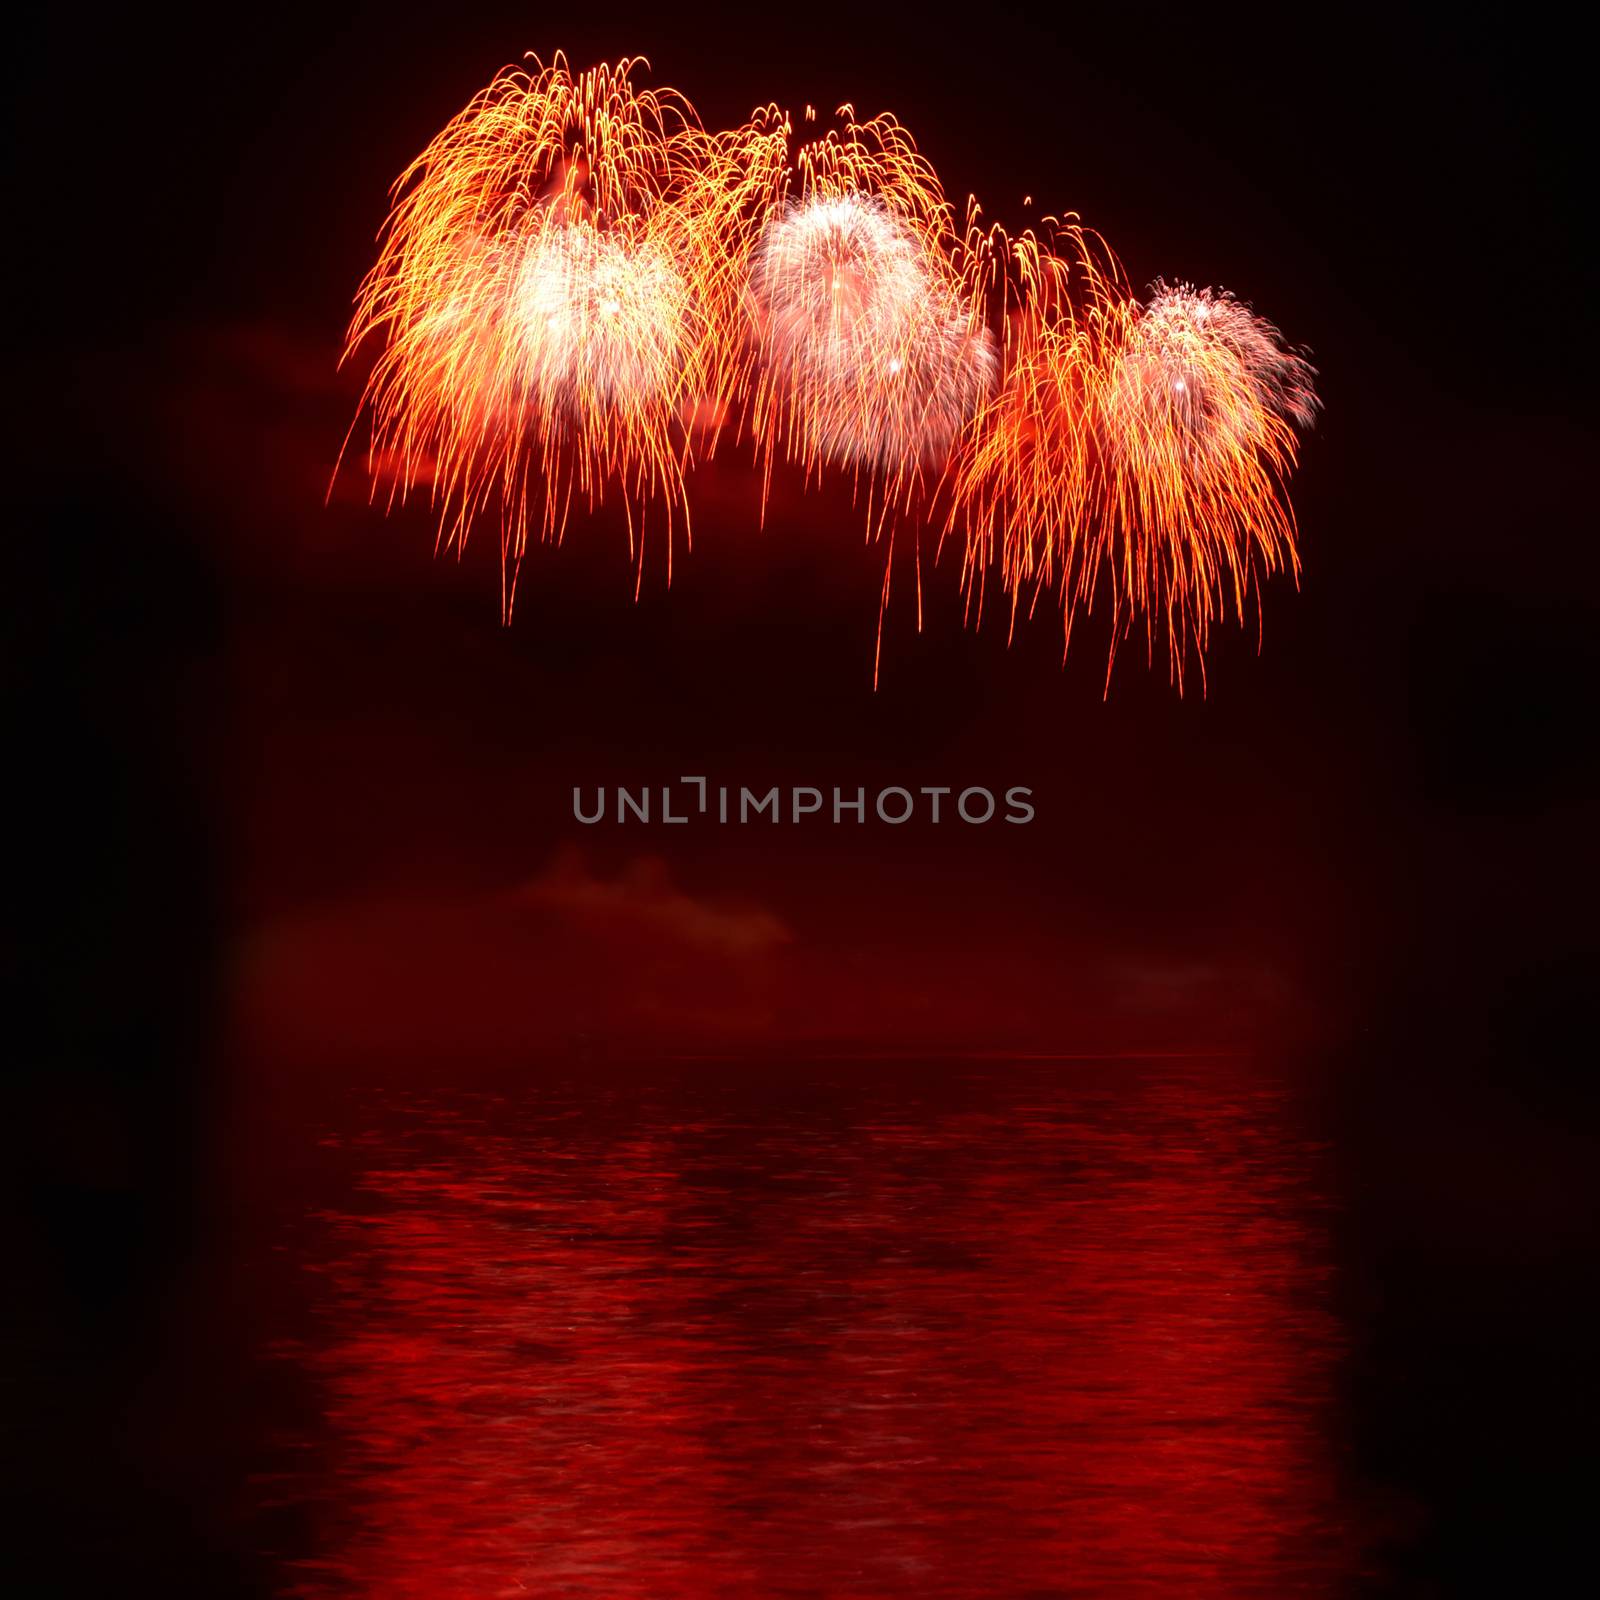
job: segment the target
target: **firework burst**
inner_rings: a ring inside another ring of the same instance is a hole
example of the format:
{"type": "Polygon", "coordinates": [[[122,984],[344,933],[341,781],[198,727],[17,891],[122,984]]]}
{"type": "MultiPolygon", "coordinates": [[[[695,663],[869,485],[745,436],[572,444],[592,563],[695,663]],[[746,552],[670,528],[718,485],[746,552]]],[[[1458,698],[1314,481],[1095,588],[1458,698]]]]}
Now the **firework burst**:
{"type": "Polygon", "coordinates": [[[1294,519],[1282,490],[1297,458],[1297,432],[1317,415],[1312,368],[1283,344],[1275,328],[1228,294],[1158,284],[1143,304],[1134,296],[1114,255],[1098,237],[1069,222],[1012,241],[999,228],[969,246],[992,262],[1005,329],[1005,381],[968,433],[955,469],[948,527],[964,539],[966,588],[981,610],[986,575],[996,567],[1014,619],[1051,591],[1059,598],[1068,641],[1075,614],[1105,602],[1112,615],[1111,663],[1119,641],[1142,626],[1149,655],[1162,635],[1179,688],[1191,647],[1201,663],[1210,625],[1226,615],[1241,617],[1259,579],[1277,570],[1299,571],[1294,519]]]}
{"type": "Polygon", "coordinates": [[[950,211],[936,177],[894,119],[881,117],[801,147],[796,164],[797,195],[790,195],[760,235],[750,268],[759,353],[755,391],[756,437],[812,470],[824,463],[839,464],[883,483],[885,506],[907,503],[916,489],[941,473],[956,440],[996,380],[997,351],[953,260],[950,211]]]}
{"type": "Polygon", "coordinates": [[[1259,580],[1281,569],[1299,575],[1297,532],[1284,487],[1298,457],[1297,429],[1311,426],[1317,411],[1312,368],[1283,344],[1275,328],[1227,293],[1157,284],[1147,302],[1123,305],[1106,323],[1108,345],[1095,395],[1100,536],[1093,555],[1104,558],[1115,602],[1125,616],[1166,627],[1175,677],[1181,680],[1186,649],[1192,643],[1201,662],[1210,624],[1225,615],[1240,617],[1259,580]]]}
{"type": "Polygon", "coordinates": [[[762,236],[751,277],[763,320],[765,352],[773,389],[789,410],[790,438],[801,457],[903,472],[941,462],[993,383],[997,367],[992,339],[938,280],[916,238],[878,199],[858,193],[794,206],[762,236]]]}
{"type": "Polygon", "coordinates": [[[613,488],[627,509],[631,537],[648,503],[664,503],[669,534],[674,514],[686,515],[682,407],[704,379],[708,353],[717,349],[694,270],[704,253],[703,179],[714,147],[688,103],[671,91],[642,91],[632,85],[633,60],[574,76],[559,54],[549,67],[504,72],[444,129],[398,180],[377,263],[362,285],[347,342],[347,357],[371,335],[384,341],[364,394],[374,458],[399,461],[397,494],[402,499],[426,476],[440,514],[441,542],[460,545],[478,516],[498,509],[510,609],[515,569],[531,534],[559,539],[575,499],[591,509],[613,488]]]}

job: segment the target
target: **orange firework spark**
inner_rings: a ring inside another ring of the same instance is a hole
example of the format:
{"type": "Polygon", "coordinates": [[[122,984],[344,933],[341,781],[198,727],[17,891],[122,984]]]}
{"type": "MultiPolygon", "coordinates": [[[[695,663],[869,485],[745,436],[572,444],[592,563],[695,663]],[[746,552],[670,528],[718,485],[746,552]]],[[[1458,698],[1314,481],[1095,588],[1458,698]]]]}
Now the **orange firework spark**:
{"type": "Polygon", "coordinates": [[[682,478],[686,446],[679,413],[704,385],[725,341],[712,333],[696,272],[719,217],[706,214],[707,176],[725,166],[687,101],[670,90],[642,91],[631,84],[632,59],[574,76],[559,53],[549,67],[505,71],[442,131],[399,178],[378,261],[361,286],[345,356],[375,333],[385,341],[366,387],[374,458],[399,461],[398,495],[430,477],[444,543],[461,544],[474,520],[498,501],[510,607],[515,571],[532,527],[545,538],[560,538],[575,495],[591,509],[615,485],[628,512],[630,535],[647,502],[660,497],[671,515],[687,511],[682,478]]]}
{"type": "Polygon", "coordinates": [[[963,549],[962,584],[978,617],[992,572],[1014,618],[1049,593],[1060,601],[1068,640],[1075,614],[1103,600],[1112,612],[1112,649],[1142,622],[1149,654],[1163,635],[1179,690],[1190,645],[1201,662],[1211,622],[1241,614],[1265,575],[1299,571],[1295,523],[1284,492],[1303,430],[1315,420],[1314,371],[1265,320],[1229,294],[1159,283],[1141,303],[1107,245],[1071,220],[1017,236],[978,227],[975,201],[961,237],[936,173],[892,116],[854,120],[790,153],[791,121],[770,105],[732,132],[708,133],[681,94],[633,86],[634,59],[574,76],[559,53],[549,67],[501,72],[399,178],[377,262],[360,289],[345,356],[373,335],[383,341],[363,398],[371,419],[371,467],[398,462],[392,495],[429,482],[444,543],[460,546],[477,517],[498,509],[509,604],[530,531],[559,540],[575,498],[590,509],[617,490],[642,570],[645,508],[665,502],[669,577],[673,519],[689,520],[685,473],[697,454],[710,455],[728,418],[749,429],[768,484],[779,455],[814,473],[838,465],[868,490],[868,531],[890,530],[886,601],[896,519],[932,517],[963,549]]]}
{"type": "Polygon", "coordinates": [[[1053,226],[1048,246],[1031,233],[1010,241],[999,228],[967,247],[994,264],[1006,310],[1006,382],[968,434],[955,470],[948,526],[966,535],[965,581],[981,602],[983,578],[995,560],[1013,611],[1054,587],[1061,601],[1068,640],[1075,611],[1105,595],[1113,616],[1111,661],[1119,640],[1142,618],[1151,651],[1158,629],[1166,634],[1172,673],[1180,688],[1189,645],[1201,663],[1210,623],[1229,612],[1239,617],[1258,579],[1282,568],[1299,573],[1294,520],[1281,490],[1297,458],[1296,426],[1309,427],[1317,411],[1310,365],[1283,346],[1276,329],[1228,294],[1157,285],[1146,304],[1136,300],[1114,255],[1097,237],[1071,223],[1053,226]]]}
{"type": "Polygon", "coordinates": [[[998,564],[1001,587],[1011,600],[1013,617],[1027,587],[1039,592],[1059,581],[1071,612],[1073,571],[1078,553],[1092,526],[1091,490],[1095,457],[1092,421],[1105,341],[1103,327],[1122,297],[1120,266],[1097,238],[1074,225],[1051,223],[1048,242],[1030,230],[1013,239],[998,225],[985,232],[970,227],[962,246],[966,277],[984,297],[994,302],[1002,332],[1004,380],[967,429],[950,474],[951,492],[945,530],[964,539],[963,583],[980,613],[987,574],[998,564]]]}
{"type": "Polygon", "coordinates": [[[1238,617],[1258,579],[1286,567],[1298,578],[1299,560],[1293,514],[1282,490],[1298,456],[1296,425],[1309,427],[1317,411],[1311,367],[1283,345],[1276,329],[1228,294],[1157,284],[1149,301],[1120,310],[1095,416],[1101,453],[1099,554],[1105,554],[1114,593],[1129,614],[1166,623],[1175,675],[1181,680],[1185,644],[1194,642],[1201,665],[1209,624],[1231,610],[1238,617]]]}

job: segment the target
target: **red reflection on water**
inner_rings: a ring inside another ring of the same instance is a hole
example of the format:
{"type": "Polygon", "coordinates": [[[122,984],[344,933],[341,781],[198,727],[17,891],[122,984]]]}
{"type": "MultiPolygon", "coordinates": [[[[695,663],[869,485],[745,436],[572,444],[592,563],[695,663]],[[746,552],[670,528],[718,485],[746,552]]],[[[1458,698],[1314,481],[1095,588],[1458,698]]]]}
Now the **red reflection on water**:
{"type": "Polygon", "coordinates": [[[318,1255],[320,1335],[297,1353],[324,1397],[322,1466],[297,1486],[316,1526],[316,1556],[292,1564],[297,1592],[439,1599],[537,1594],[652,1600],[707,1596],[932,1597],[1333,1594],[1346,1578],[1325,1419],[1336,1340],[1315,1152],[1281,1089],[1234,1066],[1040,1072],[997,1068],[934,1090],[838,1083],[795,1100],[700,1088],[365,1099],[354,1151],[359,1193],[327,1221],[318,1255]]]}

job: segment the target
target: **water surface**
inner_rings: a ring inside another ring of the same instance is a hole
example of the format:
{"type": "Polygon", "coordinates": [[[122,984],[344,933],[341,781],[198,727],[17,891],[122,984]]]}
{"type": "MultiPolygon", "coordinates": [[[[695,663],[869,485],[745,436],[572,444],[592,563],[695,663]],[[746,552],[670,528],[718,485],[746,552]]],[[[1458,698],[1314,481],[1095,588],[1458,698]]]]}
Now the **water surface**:
{"type": "Polygon", "coordinates": [[[1331,1595],[1348,1591],[1357,1568],[1332,1426],[1342,1339],[1333,1309],[1327,1150],[1286,1078],[1258,1064],[1213,1060],[574,1069],[515,1087],[358,1091],[335,1100],[318,1130],[310,1198],[283,1205],[268,1227],[285,1290],[257,1329],[263,1358],[291,1367],[305,1400],[278,1421],[275,1466],[257,1479],[281,1590],[309,1596],[459,1597],[954,1597],[1331,1595]]]}

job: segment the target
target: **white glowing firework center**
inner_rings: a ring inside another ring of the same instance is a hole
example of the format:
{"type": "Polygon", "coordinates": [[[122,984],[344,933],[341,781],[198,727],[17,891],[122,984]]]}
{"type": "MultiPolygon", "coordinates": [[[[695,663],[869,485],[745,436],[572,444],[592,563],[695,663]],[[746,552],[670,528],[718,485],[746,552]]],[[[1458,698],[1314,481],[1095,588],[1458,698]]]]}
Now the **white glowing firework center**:
{"type": "Polygon", "coordinates": [[[789,406],[792,434],[804,454],[905,470],[943,456],[993,385],[998,365],[993,341],[908,227],[872,196],[855,194],[808,201],[766,228],[752,262],[752,287],[762,318],[763,349],[771,381],[789,406]]]}
{"type": "Polygon", "coordinates": [[[587,402],[619,407],[659,399],[672,390],[679,373],[688,286],[665,252],[650,243],[628,246],[588,227],[565,224],[540,230],[528,246],[516,277],[511,309],[517,325],[516,349],[526,392],[551,409],[582,410],[587,402]]]}

